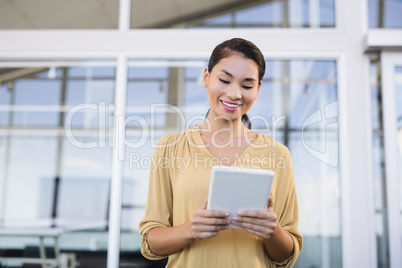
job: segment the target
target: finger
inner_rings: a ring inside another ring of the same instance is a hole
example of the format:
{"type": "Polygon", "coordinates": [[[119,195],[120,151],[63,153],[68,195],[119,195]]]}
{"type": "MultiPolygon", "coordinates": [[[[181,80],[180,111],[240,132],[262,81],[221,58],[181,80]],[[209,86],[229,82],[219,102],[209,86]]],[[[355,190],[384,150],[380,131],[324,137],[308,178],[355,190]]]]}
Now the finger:
{"type": "Polygon", "coordinates": [[[260,237],[264,239],[266,239],[270,238],[272,232],[264,232],[253,229],[247,228],[242,228],[246,231],[256,236],[260,237]]]}
{"type": "Polygon", "coordinates": [[[225,211],[215,210],[203,210],[201,213],[203,217],[216,218],[225,218],[231,215],[230,214],[230,213],[225,211]]]}
{"type": "Polygon", "coordinates": [[[226,225],[199,225],[195,224],[193,227],[193,231],[198,233],[203,232],[214,232],[227,229],[229,226],[225,224],[226,225]]]}
{"type": "Polygon", "coordinates": [[[268,202],[267,208],[273,208],[273,198],[274,197],[270,196],[268,202]]]}
{"type": "Polygon", "coordinates": [[[275,222],[277,218],[276,214],[270,213],[265,213],[267,214],[263,214],[255,216],[256,215],[248,216],[238,216],[232,217],[239,221],[250,222],[250,223],[257,222],[261,222],[265,223],[270,222],[275,222]]]}
{"type": "Polygon", "coordinates": [[[193,219],[193,224],[202,225],[213,225],[211,226],[218,225],[228,225],[230,222],[230,220],[225,218],[209,218],[201,217],[197,217],[193,219]]]}
{"type": "Polygon", "coordinates": [[[273,213],[262,211],[244,211],[237,213],[239,214],[233,217],[233,221],[242,223],[242,222],[256,225],[265,226],[272,225],[276,225],[276,221],[277,217],[275,213],[273,213]]]}
{"type": "Polygon", "coordinates": [[[254,220],[256,219],[248,221],[242,220],[233,220],[232,223],[236,225],[244,228],[248,228],[260,231],[269,230],[267,231],[274,230],[276,227],[276,222],[270,222],[259,220],[254,220]]]}
{"type": "Polygon", "coordinates": [[[242,218],[240,219],[233,219],[232,222],[234,224],[241,227],[257,228],[258,230],[259,228],[266,229],[274,229],[276,226],[276,221],[272,220],[265,220],[253,218],[242,218]]]}
{"type": "Polygon", "coordinates": [[[268,236],[266,235],[272,234],[276,227],[276,224],[274,223],[266,223],[263,225],[253,224],[255,223],[243,222],[233,221],[233,225],[234,224],[244,229],[253,234],[257,234],[258,232],[258,236],[266,238],[268,236]]]}
{"type": "Polygon", "coordinates": [[[237,213],[239,217],[245,217],[260,218],[265,219],[269,218],[269,213],[265,211],[255,210],[246,210],[244,211],[240,211],[237,213]]]}
{"type": "Polygon", "coordinates": [[[219,233],[217,232],[200,232],[202,233],[198,233],[197,236],[198,239],[204,239],[213,237],[217,235],[219,233]]]}
{"type": "Polygon", "coordinates": [[[205,200],[202,208],[205,209],[207,209],[208,200],[208,196],[205,200]]]}

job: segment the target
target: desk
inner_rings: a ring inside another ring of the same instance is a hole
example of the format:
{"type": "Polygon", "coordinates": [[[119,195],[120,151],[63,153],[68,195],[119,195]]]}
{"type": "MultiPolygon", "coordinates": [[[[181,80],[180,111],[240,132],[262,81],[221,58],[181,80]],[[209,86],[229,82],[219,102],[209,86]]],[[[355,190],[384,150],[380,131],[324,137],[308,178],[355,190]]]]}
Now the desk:
{"type": "Polygon", "coordinates": [[[0,224],[0,236],[14,236],[37,237],[39,238],[39,246],[40,258],[27,258],[23,257],[19,258],[11,257],[0,257],[0,263],[10,261],[26,263],[41,264],[43,268],[71,268],[75,267],[75,253],[61,253],[59,246],[59,237],[63,234],[70,232],[94,229],[105,228],[106,224],[106,221],[97,222],[55,221],[52,227],[51,221],[47,220],[45,221],[40,221],[33,223],[9,222],[0,224]],[[54,242],[53,246],[55,257],[52,259],[47,258],[45,249],[44,240],[45,237],[53,238],[54,242]]]}

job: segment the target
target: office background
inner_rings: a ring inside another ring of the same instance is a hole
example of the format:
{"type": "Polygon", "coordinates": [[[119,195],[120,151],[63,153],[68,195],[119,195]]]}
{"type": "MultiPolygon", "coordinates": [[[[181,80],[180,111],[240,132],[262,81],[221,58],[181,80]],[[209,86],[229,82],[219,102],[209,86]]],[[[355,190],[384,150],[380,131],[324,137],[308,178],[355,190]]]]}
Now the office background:
{"type": "MultiPolygon", "coordinates": [[[[212,49],[221,41],[234,37],[242,37],[250,40],[260,47],[267,61],[267,70],[258,99],[249,113],[254,130],[271,136],[288,146],[292,155],[300,213],[300,229],[304,237],[304,247],[295,267],[402,267],[402,157],[402,0],[279,0],[247,1],[224,0],[206,1],[182,0],[59,1],[41,0],[1,0],[0,5],[0,222],[51,220],[108,221],[107,228],[64,234],[60,241],[61,250],[77,251],[78,256],[91,256],[106,267],[153,267],[138,256],[141,239],[138,233],[138,224],[144,210],[150,161],[155,142],[164,134],[183,130],[202,121],[208,107],[205,89],[201,85],[202,73],[212,49]]],[[[31,238],[0,237],[0,249],[23,250],[38,242],[31,238]]]]}

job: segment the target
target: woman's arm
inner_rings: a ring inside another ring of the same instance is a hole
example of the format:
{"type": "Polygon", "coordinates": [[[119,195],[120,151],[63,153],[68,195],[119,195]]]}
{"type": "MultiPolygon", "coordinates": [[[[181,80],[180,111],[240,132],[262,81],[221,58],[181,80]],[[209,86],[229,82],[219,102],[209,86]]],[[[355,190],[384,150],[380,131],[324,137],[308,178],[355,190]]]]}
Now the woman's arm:
{"type": "Polygon", "coordinates": [[[151,230],[148,235],[147,239],[150,250],[155,254],[161,256],[166,256],[176,252],[180,250],[190,244],[194,240],[191,233],[191,221],[176,227],[158,227],[151,230]]]}
{"type": "Polygon", "coordinates": [[[264,240],[264,245],[267,252],[271,259],[275,261],[280,262],[287,260],[293,253],[294,249],[294,242],[292,238],[289,233],[282,229],[282,228],[276,220],[276,227],[272,234],[271,233],[270,237],[264,240]]]}
{"type": "Polygon", "coordinates": [[[182,249],[190,244],[195,240],[199,240],[216,236],[220,230],[227,229],[230,222],[228,218],[229,213],[223,211],[213,210],[207,210],[207,200],[205,200],[203,207],[196,210],[192,220],[181,225],[173,227],[158,227],[151,230],[148,235],[147,240],[150,250],[155,254],[161,256],[166,256],[174,253],[182,249]]]}
{"type": "Polygon", "coordinates": [[[233,223],[241,227],[248,232],[259,237],[263,238],[265,249],[272,260],[279,262],[285,261],[293,254],[294,248],[293,240],[289,233],[282,229],[277,220],[277,216],[273,210],[273,202],[272,197],[270,197],[266,211],[242,211],[238,213],[238,216],[233,217],[233,223]]]}

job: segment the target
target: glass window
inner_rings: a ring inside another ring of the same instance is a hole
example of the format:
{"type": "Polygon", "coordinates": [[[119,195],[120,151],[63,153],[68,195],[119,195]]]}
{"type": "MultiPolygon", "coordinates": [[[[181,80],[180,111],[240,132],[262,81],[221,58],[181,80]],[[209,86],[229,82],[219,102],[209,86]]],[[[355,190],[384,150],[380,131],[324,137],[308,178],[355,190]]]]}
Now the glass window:
{"type": "MultiPolygon", "coordinates": [[[[267,70],[258,98],[248,114],[253,125],[254,131],[265,134],[288,146],[292,156],[299,204],[300,220],[299,226],[304,238],[304,248],[295,267],[342,267],[342,229],[341,222],[339,158],[337,69],[336,60],[271,60],[266,62],[267,70]]],[[[127,103],[127,117],[135,116],[136,124],[127,123],[127,146],[124,175],[124,186],[121,246],[121,252],[133,251],[138,252],[140,248],[141,238],[138,233],[138,224],[143,215],[146,199],[150,161],[155,143],[165,134],[179,131],[203,122],[209,106],[207,98],[207,89],[202,87],[202,74],[208,62],[199,60],[171,60],[137,61],[129,61],[127,103]],[[175,107],[171,109],[156,108],[152,105],[167,105],[175,107]],[[151,123],[153,112],[155,119],[155,125],[151,123]],[[148,92],[146,98],[139,93],[148,92]]]]}
{"type": "Polygon", "coordinates": [[[40,111],[40,107],[44,107],[54,105],[59,105],[61,97],[61,80],[49,80],[45,81],[37,79],[38,80],[33,80],[29,79],[21,79],[13,82],[14,91],[13,94],[13,104],[22,106],[33,105],[38,106],[38,111],[32,111],[28,110],[24,111],[16,111],[13,115],[11,125],[18,126],[57,126],[59,122],[58,113],[56,112],[49,113],[40,111]],[[32,87],[33,83],[37,86],[32,87]]]}
{"type": "Polygon", "coordinates": [[[342,244],[341,221],[339,167],[331,165],[331,160],[327,162],[324,160],[328,157],[325,154],[338,156],[339,137],[337,128],[332,130],[322,128],[318,130],[307,130],[300,132],[289,132],[289,143],[288,147],[291,153],[294,169],[299,206],[300,217],[299,226],[304,238],[303,248],[295,267],[342,267],[342,244]],[[311,149],[320,154],[311,154],[311,149]]]}
{"type": "Polygon", "coordinates": [[[289,75],[292,79],[288,86],[289,96],[287,96],[289,103],[289,127],[298,129],[302,128],[304,122],[307,117],[326,105],[337,101],[336,68],[336,63],[333,61],[293,61],[288,65],[289,71],[289,75]]]}
{"type": "MultiPolygon", "coordinates": [[[[111,154],[113,143],[111,134],[113,114],[111,108],[114,104],[115,71],[114,62],[110,62],[108,68],[85,62],[84,66],[72,67],[68,66],[35,68],[20,68],[16,70],[5,68],[0,69],[0,116],[0,223],[8,225],[25,223],[36,224],[47,224],[80,223],[96,224],[96,230],[64,234],[60,240],[60,248],[72,250],[107,250],[107,227],[111,170],[111,154]]],[[[24,238],[19,239],[1,238],[1,248],[14,247],[24,250],[28,245],[38,244],[39,240],[24,238]]]]}
{"type": "MultiPolygon", "coordinates": [[[[141,238],[138,231],[139,222],[144,212],[147,194],[150,162],[155,144],[162,136],[170,132],[180,131],[181,125],[188,123],[192,120],[192,125],[200,122],[199,117],[203,117],[208,110],[206,91],[201,85],[203,71],[208,62],[198,60],[190,61],[174,61],[161,60],[157,61],[130,61],[128,72],[127,97],[126,140],[126,155],[124,171],[124,180],[122,214],[121,252],[140,251],[141,238]],[[172,108],[166,107],[166,104],[171,105],[172,108]]],[[[122,264],[125,257],[122,255],[122,264]]]]}
{"type": "MultiPolygon", "coordinates": [[[[228,25],[233,25],[235,27],[259,27],[257,26],[267,27],[269,25],[280,27],[283,21],[283,8],[283,4],[284,5],[282,1],[271,1],[273,2],[248,8],[232,13],[232,22],[228,25]]],[[[214,25],[210,23],[209,25],[214,25]]]]}
{"type": "Polygon", "coordinates": [[[398,0],[368,0],[369,22],[369,28],[402,28],[402,18],[400,14],[402,13],[402,1],[398,0]]]}
{"type": "Polygon", "coordinates": [[[275,0],[257,1],[259,0],[233,2],[221,0],[211,2],[189,1],[180,2],[178,5],[173,5],[169,2],[162,2],[148,1],[138,5],[136,1],[132,1],[131,24],[131,28],[252,28],[265,27],[296,28],[305,27],[309,28],[324,27],[335,27],[335,9],[334,0],[275,0]]]}
{"type": "Polygon", "coordinates": [[[0,29],[5,29],[9,30],[14,29],[118,29],[118,23],[119,1],[87,1],[73,0],[69,2],[48,0],[34,1],[15,0],[13,1],[0,1],[0,29]]]}
{"type": "Polygon", "coordinates": [[[11,89],[13,86],[13,84],[11,83],[4,83],[0,84],[0,106],[3,108],[0,108],[0,126],[8,125],[10,120],[9,116],[10,114],[7,108],[4,107],[4,106],[9,104],[10,103],[11,95],[11,89]]]}

